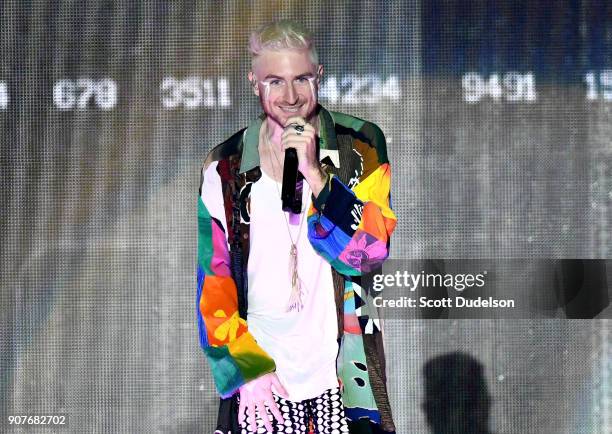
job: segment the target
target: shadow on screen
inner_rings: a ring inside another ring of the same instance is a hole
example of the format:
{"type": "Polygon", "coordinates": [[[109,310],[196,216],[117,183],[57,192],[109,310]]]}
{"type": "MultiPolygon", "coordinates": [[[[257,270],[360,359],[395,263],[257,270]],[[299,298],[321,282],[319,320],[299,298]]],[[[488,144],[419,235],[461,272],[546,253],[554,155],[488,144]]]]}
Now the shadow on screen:
{"type": "Polygon", "coordinates": [[[430,360],[423,367],[425,395],[422,407],[425,413],[427,422],[433,434],[487,434],[491,433],[488,427],[491,402],[483,372],[483,365],[470,355],[458,352],[441,355],[430,360]]]}

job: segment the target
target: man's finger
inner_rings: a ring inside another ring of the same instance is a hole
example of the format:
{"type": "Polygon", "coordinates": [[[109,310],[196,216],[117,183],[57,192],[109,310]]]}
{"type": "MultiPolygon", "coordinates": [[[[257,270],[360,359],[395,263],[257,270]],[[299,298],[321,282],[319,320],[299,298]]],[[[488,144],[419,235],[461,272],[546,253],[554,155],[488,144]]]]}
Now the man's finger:
{"type": "Polygon", "coordinates": [[[291,132],[285,137],[292,137],[309,140],[313,138],[315,136],[313,132],[309,132],[305,131],[303,133],[299,134],[298,134],[295,132],[291,132]]]}
{"type": "Polygon", "coordinates": [[[275,402],[273,398],[272,400],[273,401],[268,403],[268,407],[270,410],[272,414],[280,424],[284,424],[284,419],[276,402],[275,402]]]}
{"type": "Polygon", "coordinates": [[[272,375],[271,380],[272,385],[276,391],[277,395],[279,395],[286,399],[288,397],[288,393],[284,387],[279,380],[277,376],[273,376],[272,375]]]}
{"type": "Polygon", "coordinates": [[[282,144],[286,147],[285,148],[289,147],[302,146],[308,142],[309,141],[305,140],[294,138],[296,139],[292,138],[287,140],[282,144]]]}
{"type": "Polygon", "coordinates": [[[282,143],[281,146],[281,150],[279,151],[283,152],[286,148],[295,148],[297,152],[297,150],[302,148],[305,143],[306,142],[291,140],[286,143],[282,143]]]}
{"type": "Polygon", "coordinates": [[[238,417],[238,421],[240,425],[242,425],[244,421],[246,405],[245,403],[245,399],[240,399],[239,402],[238,417]]]}
{"type": "Polygon", "coordinates": [[[307,131],[305,130],[299,134],[296,130],[295,130],[291,128],[287,129],[281,133],[281,140],[283,140],[287,138],[288,137],[314,137],[315,133],[311,131],[307,131]]]}
{"type": "Polygon", "coordinates": [[[309,132],[316,133],[315,127],[308,123],[307,122],[304,126],[304,128],[305,132],[309,132]]]}
{"type": "Polygon", "coordinates": [[[258,401],[257,406],[259,413],[260,418],[263,420],[263,423],[267,430],[271,433],[272,431],[272,425],[264,403],[265,402],[259,402],[258,401]]]}
{"type": "Polygon", "coordinates": [[[292,136],[290,136],[281,141],[281,143],[285,143],[285,144],[292,141],[300,143],[309,143],[311,139],[307,137],[294,135],[292,136]]]}
{"type": "Polygon", "coordinates": [[[248,417],[252,433],[256,433],[257,431],[255,407],[255,406],[253,402],[249,402],[248,407],[248,417]]]}
{"type": "Polygon", "coordinates": [[[300,136],[290,136],[281,140],[281,146],[283,145],[286,147],[291,147],[287,144],[291,143],[306,144],[311,143],[312,139],[312,138],[300,136]]]}
{"type": "Polygon", "coordinates": [[[292,123],[296,123],[303,126],[307,123],[306,122],[301,116],[293,116],[287,119],[284,129],[285,128],[286,128],[292,124],[292,123]]]}

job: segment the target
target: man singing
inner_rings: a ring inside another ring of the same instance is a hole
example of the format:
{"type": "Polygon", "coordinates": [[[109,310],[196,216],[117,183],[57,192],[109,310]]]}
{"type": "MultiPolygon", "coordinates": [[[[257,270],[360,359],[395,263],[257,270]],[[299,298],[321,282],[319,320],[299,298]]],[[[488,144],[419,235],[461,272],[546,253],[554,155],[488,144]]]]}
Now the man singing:
{"type": "Polygon", "coordinates": [[[266,25],[253,32],[248,43],[253,65],[247,77],[264,113],[210,152],[203,166],[198,207],[197,318],[201,345],[209,362],[221,400],[217,433],[395,433],[386,387],[385,362],[381,331],[378,321],[370,316],[359,282],[362,274],[379,267],[388,255],[389,239],[397,220],[390,206],[390,171],[384,135],[377,125],[349,115],[330,111],[318,104],[318,92],[323,73],[310,33],[293,20],[281,20],[266,25]],[[296,190],[302,206],[294,212],[283,212],[281,194],[286,149],[295,148],[300,176],[296,190]]]}

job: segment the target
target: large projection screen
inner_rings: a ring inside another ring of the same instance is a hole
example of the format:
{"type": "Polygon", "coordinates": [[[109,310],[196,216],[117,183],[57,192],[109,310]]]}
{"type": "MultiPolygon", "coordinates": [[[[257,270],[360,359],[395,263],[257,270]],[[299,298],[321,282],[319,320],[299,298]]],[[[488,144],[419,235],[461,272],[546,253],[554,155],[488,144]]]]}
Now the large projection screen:
{"type": "MultiPolygon", "coordinates": [[[[391,258],[554,258],[612,259],[612,3],[604,0],[560,0],[252,1],[7,1],[0,2],[0,180],[0,431],[12,432],[9,415],[66,414],[69,432],[214,432],[218,400],[208,364],[199,345],[195,312],[197,209],[200,170],[207,152],[257,116],[261,109],[246,80],[250,62],[246,46],[250,30],[277,17],[298,19],[314,32],[324,72],[320,101],[326,108],[373,121],[384,130],[392,169],[392,206],[399,220],[391,241],[391,258]]],[[[439,355],[460,351],[481,362],[492,403],[489,425],[495,433],[612,433],[612,308],[606,307],[593,319],[566,319],[562,308],[541,319],[491,319],[386,320],[384,333],[390,398],[398,433],[429,433],[424,410],[424,363],[439,355]]]]}

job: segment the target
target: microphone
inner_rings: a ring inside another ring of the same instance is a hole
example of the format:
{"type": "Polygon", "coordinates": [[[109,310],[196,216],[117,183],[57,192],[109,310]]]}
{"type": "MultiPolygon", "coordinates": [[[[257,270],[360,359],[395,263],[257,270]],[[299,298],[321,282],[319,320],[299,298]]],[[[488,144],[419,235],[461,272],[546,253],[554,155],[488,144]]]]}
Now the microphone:
{"type": "MultiPolygon", "coordinates": [[[[296,190],[298,179],[298,162],[297,151],[291,147],[285,149],[283,176],[281,198],[283,211],[298,214],[301,212],[301,207],[302,203],[301,198],[301,191],[298,195],[296,190]]],[[[291,127],[302,126],[296,123],[288,125],[291,127]]]]}

